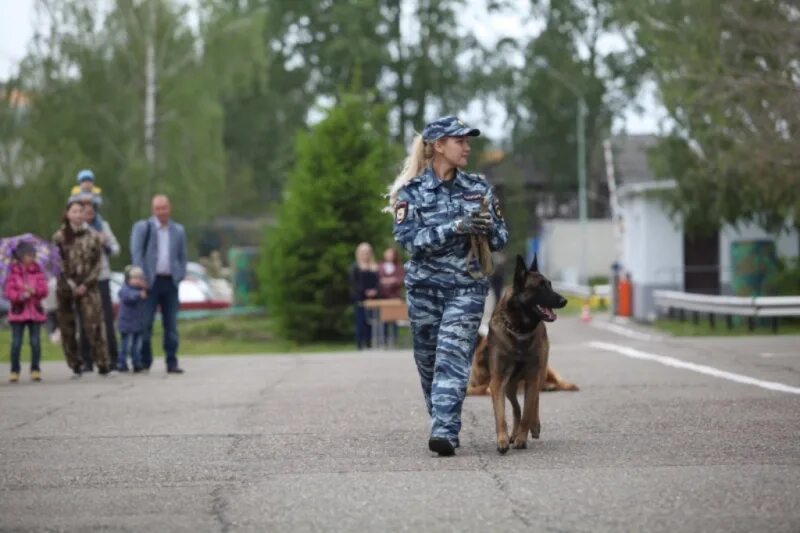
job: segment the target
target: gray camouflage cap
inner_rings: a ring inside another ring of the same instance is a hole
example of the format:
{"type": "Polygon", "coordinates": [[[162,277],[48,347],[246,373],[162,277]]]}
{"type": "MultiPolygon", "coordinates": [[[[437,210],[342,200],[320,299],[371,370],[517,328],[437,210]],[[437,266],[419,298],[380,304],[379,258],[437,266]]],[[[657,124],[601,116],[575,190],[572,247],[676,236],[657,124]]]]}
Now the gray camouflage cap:
{"type": "Polygon", "coordinates": [[[444,137],[469,136],[480,136],[480,130],[475,128],[471,128],[456,116],[446,116],[438,119],[426,125],[422,132],[422,137],[424,141],[430,143],[435,141],[444,137]]]}

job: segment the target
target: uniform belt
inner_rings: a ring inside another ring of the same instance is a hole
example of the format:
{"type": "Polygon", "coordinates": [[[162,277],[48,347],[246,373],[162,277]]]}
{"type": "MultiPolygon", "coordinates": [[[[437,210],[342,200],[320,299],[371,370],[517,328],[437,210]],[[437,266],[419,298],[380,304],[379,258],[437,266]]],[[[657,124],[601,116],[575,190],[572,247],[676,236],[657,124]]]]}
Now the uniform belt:
{"type": "Polygon", "coordinates": [[[416,294],[426,294],[434,296],[451,297],[468,294],[488,294],[488,283],[476,283],[476,286],[452,288],[441,288],[425,286],[417,286],[407,287],[407,291],[416,294]]]}

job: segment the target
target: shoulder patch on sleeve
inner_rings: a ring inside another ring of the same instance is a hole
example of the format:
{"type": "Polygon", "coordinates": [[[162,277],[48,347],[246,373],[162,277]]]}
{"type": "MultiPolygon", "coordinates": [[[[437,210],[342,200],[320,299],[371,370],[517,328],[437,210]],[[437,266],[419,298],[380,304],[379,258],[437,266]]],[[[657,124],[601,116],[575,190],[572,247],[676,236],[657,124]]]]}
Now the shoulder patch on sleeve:
{"type": "Polygon", "coordinates": [[[400,201],[395,204],[394,212],[395,210],[395,223],[400,224],[406,220],[408,212],[408,201],[400,201]]]}

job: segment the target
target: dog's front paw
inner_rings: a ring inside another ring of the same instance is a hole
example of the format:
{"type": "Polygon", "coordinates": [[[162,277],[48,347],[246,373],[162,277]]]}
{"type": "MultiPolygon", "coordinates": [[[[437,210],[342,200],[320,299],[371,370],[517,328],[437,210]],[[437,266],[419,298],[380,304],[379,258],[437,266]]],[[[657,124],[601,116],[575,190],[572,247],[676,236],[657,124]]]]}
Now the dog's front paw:
{"type": "Polygon", "coordinates": [[[525,435],[521,434],[513,438],[512,448],[517,449],[527,449],[527,440],[525,435]]]}
{"type": "Polygon", "coordinates": [[[532,438],[537,439],[540,437],[541,425],[540,423],[536,423],[532,425],[530,430],[532,438]]]}
{"type": "Polygon", "coordinates": [[[504,454],[508,451],[509,447],[509,440],[507,435],[500,435],[497,439],[497,449],[499,453],[504,454]]]}

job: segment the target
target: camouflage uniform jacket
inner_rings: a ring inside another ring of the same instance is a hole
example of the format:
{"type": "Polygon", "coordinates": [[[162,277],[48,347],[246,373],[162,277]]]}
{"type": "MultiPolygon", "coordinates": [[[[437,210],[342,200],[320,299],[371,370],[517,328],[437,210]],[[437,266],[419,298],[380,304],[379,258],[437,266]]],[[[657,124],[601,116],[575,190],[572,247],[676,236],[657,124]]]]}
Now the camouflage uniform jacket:
{"type": "MultiPolygon", "coordinates": [[[[445,182],[437,177],[431,168],[427,168],[423,173],[409,181],[400,192],[395,206],[394,237],[397,242],[413,255],[405,266],[405,284],[407,288],[424,287],[450,290],[488,286],[488,278],[475,280],[468,273],[467,257],[470,247],[469,235],[456,233],[456,221],[481,208],[481,200],[487,195],[494,226],[488,237],[490,248],[494,251],[504,247],[508,239],[508,233],[497,198],[493,196],[492,188],[482,176],[457,170],[453,180],[445,182]]],[[[476,261],[469,267],[473,270],[481,270],[476,261]]]]}
{"type": "Polygon", "coordinates": [[[60,278],[73,288],[83,284],[88,288],[95,287],[99,279],[102,265],[103,246],[99,234],[85,225],[79,229],[75,231],[75,237],[70,244],[65,243],[63,226],[53,236],[53,243],[58,247],[62,261],[62,273],[60,278]]]}

